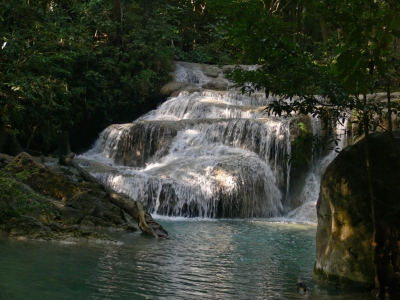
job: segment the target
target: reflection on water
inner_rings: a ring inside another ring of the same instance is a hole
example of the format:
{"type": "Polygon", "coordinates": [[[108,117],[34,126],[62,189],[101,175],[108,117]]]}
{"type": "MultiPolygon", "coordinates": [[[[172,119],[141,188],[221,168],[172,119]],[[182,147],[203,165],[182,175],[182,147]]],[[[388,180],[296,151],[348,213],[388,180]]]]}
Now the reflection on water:
{"type": "Polygon", "coordinates": [[[19,241],[4,238],[0,240],[0,299],[253,299],[368,299],[369,295],[360,293],[356,294],[338,289],[322,287],[313,284],[311,275],[315,254],[315,226],[261,221],[225,220],[202,221],[201,220],[159,220],[170,233],[172,240],[156,240],[143,236],[139,233],[131,234],[119,232],[111,233],[117,239],[123,241],[124,245],[116,245],[89,243],[73,244],[61,244],[57,242],[19,241]],[[311,291],[305,295],[297,293],[295,286],[299,277],[309,286],[311,291]]]}

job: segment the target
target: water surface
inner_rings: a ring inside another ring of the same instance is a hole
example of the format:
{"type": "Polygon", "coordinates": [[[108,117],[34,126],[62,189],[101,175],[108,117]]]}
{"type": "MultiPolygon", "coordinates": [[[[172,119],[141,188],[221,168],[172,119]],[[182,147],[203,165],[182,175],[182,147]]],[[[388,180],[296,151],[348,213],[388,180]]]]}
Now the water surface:
{"type": "Polygon", "coordinates": [[[100,244],[93,242],[85,242],[74,244],[64,244],[57,242],[24,241],[5,238],[0,239],[0,299],[369,299],[369,294],[355,293],[334,288],[321,287],[313,283],[311,275],[315,254],[315,225],[294,224],[248,220],[197,220],[178,219],[172,220],[162,219],[158,221],[170,232],[172,240],[157,240],[144,236],[139,233],[108,232],[124,244],[100,244]],[[299,277],[311,288],[307,294],[297,293],[295,286],[299,277]]]}

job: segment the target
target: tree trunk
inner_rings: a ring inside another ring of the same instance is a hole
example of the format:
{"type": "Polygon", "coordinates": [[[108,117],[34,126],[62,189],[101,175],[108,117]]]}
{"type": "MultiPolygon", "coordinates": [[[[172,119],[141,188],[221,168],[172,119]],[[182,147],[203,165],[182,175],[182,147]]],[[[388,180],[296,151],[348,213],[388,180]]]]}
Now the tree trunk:
{"type": "Polygon", "coordinates": [[[1,113],[0,115],[0,153],[3,153],[4,149],[5,142],[6,136],[6,126],[5,121],[4,123],[1,113]]]}
{"type": "Polygon", "coordinates": [[[6,139],[6,143],[3,148],[4,152],[5,153],[14,156],[16,156],[23,151],[23,149],[20,144],[17,138],[13,132],[8,132],[6,131],[5,135],[6,139]]]}
{"type": "Polygon", "coordinates": [[[185,42],[186,29],[187,15],[188,14],[187,11],[181,20],[181,21],[179,25],[180,40],[178,42],[178,48],[182,51],[183,51],[185,42]]]}
{"type": "Polygon", "coordinates": [[[0,115],[0,153],[3,153],[8,154],[14,156],[18,155],[23,150],[20,144],[15,135],[11,130],[7,130],[7,123],[8,118],[7,115],[9,115],[9,107],[10,106],[6,105],[5,106],[1,108],[0,115]]]}
{"type": "Polygon", "coordinates": [[[69,140],[69,136],[67,131],[63,131],[62,134],[59,149],[59,157],[61,158],[65,156],[69,156],[71,153],[70,145],[69,140]]]}
{"type": "Polygon", "coordinates": [[[121,2],[121,0],[115,0],[113,1],[114,5],[114,19],[116,26],[115,31],[116,29],[115,40],[115,44],[121,46],[123,45],[122,30],[123,12],[121,2]]]}
{"type": "Polygon", "coordinates": [[[399,56],[400,52],[400,38],[395,38],[395,42],[394,40],[395,46],[395,51],[399,56]]]}
{"type": "MultiPolygon", "coordinates": [[[[5,149],[6,138],[7,126],[6,119],[7,121],[7,115],[9,115],[9,105],[7,104],[3,106],[2,105],[0,112],[0,153],[3,153],[5,149]]],[[[13,98],[13,93],[12,96],[13,98]]]]}
{"type": "Polygon", "coordinates": [[[109,194],[110,198],[110,202],[117,206],[132,217],[138,224],[140,228],[143,232],[156,238],[168,238],[168,233],[161,225],[156,222],[146,210],[140,202],[134,200],[127,195],[126,194],[118,193],[111,188],[105,185],[97,179],[81,168],[76,162],[69,158],[60,158],[60,163],[66,165],[73,167],[78,171],[81,176],[85,181],[95,183],[101,186],[103,190],[109,194]]]}
{"type": "Polygon", "coordinates": [[[391,91],[390,87],[391,85],[391,81],[390,79],[386,86],[387,100],[387,105],[388,113],[387,111],[388,123],[388,133],[389,133],[392,144],[393,147],[396,155],[397,161],[397,165],[400,166],[400,152],[397,146],[395,138],[393,132],[392,116],[391,99],[391,91]]]}
{"type": "Polygon", "coordinates": [[[385,290],[384,275],[386,275],[382,273],[382,269],[381,261],[379,255],[378,232],[378,226],[376,212],[376,203],[373,185],[372,173],[370,164],[371,160],[370,148],[369,129],[369,118],[367,108],[367,97],[364,93],[363,98],[364,107],[363,114],[363,126],[365,138],[366,164],[368,185],[369,187],[370,200],[371,210],[371,215],[373,226],[372,243],[371,247],[372,253],[372,260],[374,264],[375,268],[375,287],[378,292],[377,296],[380,300],[385,298],[385,290]]]}
{"type": "Polygon", "coordinates": [[[322,18],[320,21],[320,23],[321,29],[323,41],[326,44],[328,42],[329,38],[329,29],[326,23],[322,18]]]}
{"type": "Polygon", "coordinates": [[[33,140],[35,132],[37,128],[37,125],[35,125],[32,130],[31,134],[27,142],[25,149],[29,149],[31,141],[33,140]]]}

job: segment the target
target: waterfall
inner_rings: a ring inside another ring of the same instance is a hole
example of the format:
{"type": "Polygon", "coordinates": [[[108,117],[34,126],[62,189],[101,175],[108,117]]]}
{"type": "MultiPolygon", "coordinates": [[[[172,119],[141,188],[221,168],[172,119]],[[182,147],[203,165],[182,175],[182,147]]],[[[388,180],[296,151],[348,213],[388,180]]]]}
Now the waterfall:
{"type": "MultiPolygon", "coordinates": [[[[171,216],[219,218],[256,218],[279,217],[288,212],[290,205],[290,166],[286,158],[291,152],[291,128],[296,125],[296,120],[273,117],[267,117],[262,111],[272,99],[261,92],[243,96],[240,91],[230,90],[219,91],[200,88],[203,84],[215,80],[204,73],[201,65],[176,63],[175,80],[189,83],[198,87],[197,91],[183,89],[174,97],[169,98],[157,108],[129,124],[111,125],[102,132],[92,149],[80,157],[102,163],[107,167],[90,171],[93,175],[119,192],[125,193],[144,204],[150,213],[171,216]]],[[[304,192],[303,202],[313,202],[318,189],[316,182],[322,171],[318,167],[320,163],[314,162],[304,192]]],[[[320,131],[318,122],[309,117],[315,134],[320,131]]]]}
{"type": "MultiPolygon", "coordinates": [[[[311,162],[311,168],[305,179],[305,183],[300,196],[301,206],[289,212],[287,216],[298,221],[317,223],[316,209],[315,208],[319,195],[321,178],[326,168],[338,154],[336,151],[330,150],[327,154],[323,156],[320,154],[313,155],[311,162]]],[[[335,129],[335,136],[339,138],[338,145],[334,147],[340,150],[347,146],[347,135],[346,131],[347,125],[347,120],[343,123],[337,123],[335,129]]],[[[321,125],[318,119],[313,119],[313,134],[319,136],[321,133],[321,125]]]]}
{"type": "Polygon", "coordinates": [[[197,64],[194,64],[194,67],[190,68],[185,67],[185,65],[181,63],[178,63],[174,66],[176,66],[175,75],[176,81],[180,82],[197,83],[204,83],[210,81],[210,79],[206,76],[202,70],[201,65],[197,64]]]}

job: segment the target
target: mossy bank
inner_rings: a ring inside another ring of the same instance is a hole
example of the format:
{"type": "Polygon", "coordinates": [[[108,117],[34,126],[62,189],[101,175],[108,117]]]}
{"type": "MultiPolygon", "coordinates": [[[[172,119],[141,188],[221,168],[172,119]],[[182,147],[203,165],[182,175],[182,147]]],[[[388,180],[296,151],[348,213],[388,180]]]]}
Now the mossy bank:
{"type": "Polygon", "coordinates": [[[52,240],[79,239],[99,239],[113,241],[109,236],[96,232],[101,228],[109,228],[132,231],[137,230],[129,221],[129,217],[125,213],[110,202],[109,195],[98,184],[84,182],[75,169],[58,165],[56,160],[48,158],[34,158],[24,152],[15,157],[0,154],[0,229],[13,237],[24,237],[33,239],[52,240]]]}

